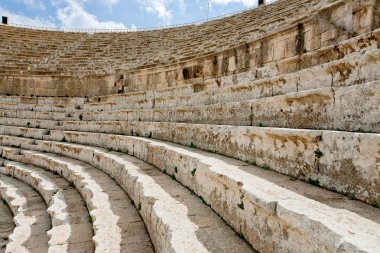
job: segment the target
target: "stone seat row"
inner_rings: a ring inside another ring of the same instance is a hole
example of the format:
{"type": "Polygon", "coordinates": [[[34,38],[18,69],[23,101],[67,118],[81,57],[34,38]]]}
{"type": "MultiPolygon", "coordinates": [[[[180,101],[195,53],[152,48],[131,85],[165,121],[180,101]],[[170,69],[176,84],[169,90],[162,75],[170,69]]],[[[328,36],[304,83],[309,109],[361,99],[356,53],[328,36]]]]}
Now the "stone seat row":
{"type": "MultiPolygon", "coordinates": [[[[207,22],[197,26],[187,26],[176,29],[167,29],[157,31],[126,33],[96,33],[92,35],[45,31],[34,31],[27,29],[4,27],[0,32],[6,32],[11,35],[14,30],[25,31],[26,36],[31,32],[39,35],[35,37],[36,41],[40,40],[45,42],[47,48],[51,44],[60,46],[56,49],[51,51],[51,54],[56,56],[46,62],[42,61],[35,66],[49,64],[52,68],[59,66],[63,67],[69,73],[74,73],[80,65],[74,64],[62,64],[61,57],[72,54],[76,56],[83,55],[90,55],[90,57],[84,57],[82,61],[84,65],[88,66],[95,60],[104,58],[93,54],[94,48],[100,48],[101,43],[109,41],[111,50],[107,52],[111,54],[106,58],[108,59],[120,54],[127,45],[134,50],[141,41],[152,44],[144,48],[144,55],[149,56],[146,60],[140,63],[124,57],[112,64],[113,71],[118,66],[123,65],[132,68],[150,65],[156,53],[168,39],[177,37],[176,42],[167,47],[166,53],[158,57],[155,64],[160,64],[169,63],[168,58],[174,55],[176,55],[176,62],[181,59],[188,58],[193,58],[197,56],[199,51],[203,48],[203,54],[212,53],[216,47],[219,50],[224,50],[236,45],[236,41],[240,41],[244,42],[260,37],[264,33],[271,31],[273,27],[280,26],[285,26],[299,19],[301,15],[293,10],[297,9],[302,13],[309,13],[325,8],[324,3],[331,3],[323,0],[322,4],[304,0],[290,3],[286,4],[282,1],[269,6],[262,7],[223,19],[207,22]],[[248,27],[263,27],[261,32],[253,30],[249,33],[244,33],[244,38],[240,38],[242,34],[239,31],[248,27]],[[125,38],[123,43],[116,43],[115,37],[125,38]],[[59,40],[63,36],[70,38],[67,43],[59,40]],[[186,37],[196,40],[199,47],[194,47],[194,42],[186,37]],[[70,44],[79,42],[75,48],[71,48],[70,44]],[[55,38],[50,40],[44,40],[45,36],[55,38]],[[173,52],[179,48],[185,51],[179,51],[175,54],[173,52]],[[201,37],[198,30],[205,35],[201,37]],[[230,26],[232,21],[236,26],[230,26]],[[216,31],[214,27],[220,27],[216,31]],[[202,46],[208,43],[208,47],[202,46]],[[50,41],[53,43],[48,43],[44,41],[50,41]],[[160,39],[156,38],[158,34],[160,39]],[[269,19],[267,15],[271,15],[269,19]],[[226,29],[222,29],[225,25],[226,29]],[[239,30],[235,29],[237,26],[239,30]]],[[[11,40],[19,36],[17,32],[13,36],[4,36],[4,44],[14,45],[22,42],[11,40]]],[[[333,4],[337,4],[341,1],[336,0],[331,2],[333,4]]],[[[103,69],[104,74],[112,70],[103,69]]],[[[108,46],[102,49],[108,51],[108,46]]],[[[8,55],[12,59],[12,53],[8,55]]],[[[80,66],[79,70],[83,72],[80,66]]]]}
{"type": "Polygon", "coordinates": [[[276,96],[236,102],[227,102],[214,104],[185,107],[146,109],[126,109],[101,112],[89,112],[73,107],[52,106],[53,111],[47,111],[48,105],[43,105],[44,111],[35,111],[36,106],[28,107],[26,103],[20,110],[20,105],[8,104],[0,104],[0,113],[1,117],[27,119],[39,119],[61,121],[111,121],[134,122],[138,121],[147,122],[169,122],[203,124],[247,126],[260,126],[302,129],[319,129],[358,132],[367,132],[380,133],[380,113],[378,105],[380,101],[380,84],[378,80],[346,87],[310,89],[312,90],[291,93],[276,96]]]}
{"type": "MultiPolygon", "coordinates": [[[[48,244],[49,252],[80,252],[84,247],[90,252],[94,250],[94,243],[92,242],[93,232],[92,226],[86,206],[77,191],[70,186],[70,183],[59,176],[35,166],[22,164],[18,162],[13,162],[6,159],[1,161],[3,167],[0,170],[0,174],[10,176],[18,180],[31,187],[41,195],[47,207],[47,211],[51,218],[52,227],[47,232],[49,239],[48,244]]],[[[31,242],[35,239],[30,238],[31,242]]]]}
{"type": "MultiPolygon", "coordinates": [[[[140,171],[141,162],[150,163],[195,193],[251,244],[256,249],[263,252],[276,251],[304,252],[316,249],[321,252],[342,251],[350,251],[376,252],[379,246],[379,236],[377,232],[380,228],[379,210],[337,194],[297,181],[292,180],[288,177],[235,160],[195,149],[145,138],[86,132],[70,132],[57,130],[43,136],[44,140],[14,136],[3,134],[0,138],[3,157],[14,161],[22,157],[27,161],[43,167],[62,168],[58,164],[43,162],[48,157],[55,159],[56,155],[87,163],[107,173],[121,185],[136,203],[141,203],[138,207],[157,251],[168,249],[166,237],[162,237],[160,231],[153,231],[149,228],[164,229],[163,225],[157,227],[157,219],[145,219],[153,214],[169,218],[159,223],[166,224],[171,222],[182,225],[177,218],[173,222],[173,217],[184,217],[179,214],[173,215],[172,211],[177,212],[184,209],[172,206],[167,201],[163,207],[159,203],[164,193],[155,197],[157,204],[153,204],[138,195],[142,190],[146,194],[157,194],[162,192],[151,187],[157,185],[146,178],[154,175],[148,170],[140,171]],[[121,153],[127,153],[137,158],[131,158],[121,153]],[[144,191],[144,186],[149,187],[149,191],[144,191]],[[12,158],[13,154],[19,154],[12,158]],[[160,238],[154,238],[160,234],[160,238]]],[[[186,227],[186,232],[182,231],[180,238],[173,236],[170,242],[174,252],[178,245],[186,245],[191,252],[211,251],[213,246],[198,244],[191,229],[186,227]]],[[[239,252],[247,252],[247,249],[241,248],[239,252]]],[[[202,241],[202,234],[197,235],[198,239],[202,241]]],[[[170,232],[176,234],[177,229],[170,232]]]]}
{"type": "MultiPolygon", "coordinates": [[[[227,79],[222,84],[227,87],[213,87],[217,85],[211,83],[202,89],[205,90],[197,92],[196,85],[181,86],[148,92],[139,92],[91,98],[89,103],[84,103],[84,111],[111,111],[122,109],[157,108],[206,105],[226,102],[246,100],[270,96],[311,89],[318,87],[324,87],[348,85],[355,83],[376,80],[376,70],[378,62],[378,50],[374,49],[378,47],[377,40],[369,40],[366,49],[360,53],[351,53],[342,59],[308,69],[301,70],[297,72],[288,74],[284,74],[274,77],[261,79],[247,82],[247,75],[249,76],[251,72],[235,75],[238,84],[234,85],[227,79]],[[316,79],[316,74],[320,77],[316,79]]],[[[16,99],[10,102],[9,98],[2,103],[12,103],[1,107],[4,109],[8,108],[21,109],[33,108],[29,105],[25,106],[16,99]],[[18,105],[11,105],[16,102],[18,105]]],[[[355,42],[343,44],[342,48],[351,48],[349,47],[363,48],[363,44],[357,45],[355,40],[355,42]]],[[[32,110],[41,111],[51,110],[48,107],[38,106],[32,110]]],[[[55,109],[53,106],[51,111],[63,111],[60,104],[55,109]]],[[[32,100],[36,99],[26,97],[23,99],[29,103],[28,99],[32,100]]],[[[72,112],[72,107],[67,107],[68,112],[72,112]]],[[[366,38],[373,36],[367,33],[366,38]]],[[[358,40],[363,41],[363,37],[358,40]]]]}
{"type": "MultiPolygon", "coordinates": [[[[331,79],[340,85],[347,85],[348,81],[353,69],[359,71],[360,67],[368,68],[377,64],[377,50],[380,37],[380,30],[376,30],[375,32],[367,34],[362,37],[339,44],[338,53],[336,47],[329,47],[322,49],[317,52],[305,57],[304,62],[311,62],[300,69],[293,69],[277,70],[277,74],[273,74],[269,77],[265,76],[257,78],[257,70],[250,71],[222,77],[220,81],[222,87],[216,87],[217,85],[209,81],[205,83],[206,87],[199,91],[194,89],[200,84],[193,84],[143,92],[135,92],[90,98],[90,104],[85,105],[86,111],[93,110],[109,110],[114,106],[119,109],[138,108],[165,107],[188,105],[195,105],[201,103],[208,103],[225,102],[224,97],[229,97],[229,93],[236,93],[236,100],[240,97],[247,99],[258,98],[258,95],[252,97],[252,94],[258,93],[262,96],[271,96],[288,92],[310,89],[314,87],[325,87],[331,83],[331,79]],[[192,98],[202,99],[204,96],[203,101],[192,101],[192,98]],[[329,55],[328,59],[324,59],[321,55],[329,55]],[[296,89],[299,82],[299,90],[296,89]],[[104,102],[104,108],[100,102],[104,102]],[[168,105],[164,102],[168,100],[168,105]],[[314,59],[322,59],[317,61],[314,59]]],[[[360,81],[355,79],[351,81],[360,81]]],[[[289,63],[287,60],[284,64],[289,63]]],[[[370,76],[367,78],[374,78],[370,76]]]]}
{"type": "MultiPolygon", "coordinates": [[[[101,170],[93,168],[88,164],[95,164],[87,160],[87,164],[80,161],[53,155],[54,151],[41,150],[45,153],[37,152],[32,142],[27,149],[17,149],[15,143],[1,147],[2,157],[11,160],[35,165],[23,165],[5,160],[7,167],[3,169],[3,173],[10,174],[24,181],[28,184],[36,184],[34,179],[43,177],[41,169],[34,169],[38,166],[61,176],[70,182],[81,194],[89,210],[94,228],[94,240],[96,252],[111,252],[115,251],[132,252],[149,252],[153,249],[142,222],[136,211],[140,212],[150,233],[156,248],[160,252],[179,251],[184,244],[188,246],[189,252],[219,252],[223,250],[230,252],[253,252],[252,248],[246,243],[209,208],[188,190],[151,166],[132,158],[116,154],[108,155],[109,151],[98,149],[93,149],[96,154],[97,167],[101,170]],[[116,179],[116,174],[122,173],[118,182],[123,189],[133,197],[132,201],[121,191],[117,183],[106,177],[102,170],[116,179]],[[104,167],[110,163],[125,166],[122,170],[112,170],[104,167]],[[31,168],[30,173],[25,171],[25,167],[31,168]],[[136,202],[136,209],[131,203],[136,202]],[[134,182],[135,177],[139,180],[134,182]],[[152,203],[152,198],[156,199],[152,203]],[[162,234],[167,235],[162,238],[162,234]]],[[[82,245],[80,246],[91,252],[91,246],[82,245]]],[[[67,252],[62,246],[61,251],[54,252],[67,252]]]]}

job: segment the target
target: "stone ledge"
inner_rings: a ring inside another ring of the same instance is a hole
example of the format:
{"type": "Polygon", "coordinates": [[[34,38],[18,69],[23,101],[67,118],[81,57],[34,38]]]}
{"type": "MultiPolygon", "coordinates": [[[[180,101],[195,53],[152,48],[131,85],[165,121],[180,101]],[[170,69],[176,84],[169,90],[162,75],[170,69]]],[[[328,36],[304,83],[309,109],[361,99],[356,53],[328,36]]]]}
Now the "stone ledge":
{"type": "MultiPolygon", "coordinates": [[[[124,141],[111,135],[109,141],[98,136],[99,145],[116,148],[127,148],[137,157],[148,162],[169,173],[175,173],[172,168],[174,165],[178,166],[177,180],[192,189],[208,203],[218,213],[258,249],[263,251],[282,250],[289,250],[293,252],[304,252],[314,248],[329,251],[353,251],[376,252],[380,241],[375,231],[379,229],[379,224],[348,211],[332,208],[298,194],[239,169],[242,163],[232,164],[223,158],[210,157],[191,149],[186,149],[179,146],[131,137],[124,141]],[[304,239],[300,245],[296,239],[300,237],[304,239]],[[195,174],[191,172],[196,168],[195,174]],[[257,214],[252,216],[252,212],[257,214]]],[[[93,153],[112,157],[112,155],[95,148],[73,144],[44,141],[37,141],[37,149],[69,156],[76,159],[80,159],[88,162],[93,161],[93,153]],[[79,151],[73,152],[69,151],[74,149],[79,151]]],[[[89,138],[82,135],[76,137],[75,142],[90,142],[89,138]]]]}

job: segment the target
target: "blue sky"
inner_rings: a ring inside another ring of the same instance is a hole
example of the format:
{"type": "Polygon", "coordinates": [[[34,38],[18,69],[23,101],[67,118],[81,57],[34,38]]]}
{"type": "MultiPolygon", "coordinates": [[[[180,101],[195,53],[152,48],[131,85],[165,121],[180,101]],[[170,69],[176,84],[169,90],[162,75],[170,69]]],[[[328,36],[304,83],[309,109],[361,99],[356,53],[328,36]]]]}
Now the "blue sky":
{"type": "MultiPolygon", "coordinates": [[[[146,28],[167,25],[181,24],[207,19],[208,0],[44,0],[0,0],[0,15],[9,16],[9,23],[48,27],[53,27],[79,29],[105,29],[146,28]]],[[[213,17],[253,7],[257,5],[257,0],[210,0],[211,4],[210,13],[210,17],[213,17]]]]}

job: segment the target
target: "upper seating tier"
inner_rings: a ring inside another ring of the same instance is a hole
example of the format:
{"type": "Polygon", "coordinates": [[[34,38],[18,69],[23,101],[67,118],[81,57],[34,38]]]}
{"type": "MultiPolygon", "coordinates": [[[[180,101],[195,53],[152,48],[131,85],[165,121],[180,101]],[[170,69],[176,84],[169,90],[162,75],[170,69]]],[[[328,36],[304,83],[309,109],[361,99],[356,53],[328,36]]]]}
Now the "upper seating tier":
{"type": "Polygon", "coordinates": [[[271,4],[266,5],[227,17],[198,24],[166,29],[118,33],[96,33],[92,34],[82,33],[37,30],[1,25],[0,38],[3,44],[0,50],[0,90],[3,94],[57,96],[87,96],[102,95],[133,90],[148,90],[162,87],[162,85],[177,86],[196,78],[201,79],[222,76],[228,73],[239,72],[255,68],[261,68],[257,76],[273,75],[273,66],[277,61],[288,59],[332,45],[352,37],[369,32],[379,26],[379,21],[370,14],[376,10],[378,1],[370,0],[358,5],[355,0],[324,0],[320,1],[300,0],[293,1],[279,0],[271,4]],[[164,73],[163,77],[158,73],[164,73]]]}

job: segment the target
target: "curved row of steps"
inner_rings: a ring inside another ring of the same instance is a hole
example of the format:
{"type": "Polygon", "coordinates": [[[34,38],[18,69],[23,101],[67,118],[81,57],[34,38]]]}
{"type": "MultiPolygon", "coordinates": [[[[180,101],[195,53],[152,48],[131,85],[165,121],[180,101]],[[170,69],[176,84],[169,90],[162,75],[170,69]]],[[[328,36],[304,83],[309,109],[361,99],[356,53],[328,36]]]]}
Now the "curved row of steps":
{"type": "MultiPolygon", "coordinates": [[[[339,192],[371,204],[379,202],[378,169],[377,161],[380,135],[373,133],[356,133],[326,130],[313,130],[260,127],[233,126],[156,122],[136,122],[132,123],[116,122],[67,122],[61,126],[57,126],[54,121],[38,121],[41,127],[58,130],[37,129],[13,126],[25,125],[27,121],[6,119],[0,119],[0,133],[9,135],[31,137],[40,139],[49,138],[58,141],[76,141],[81,138],[85,138],[87,144],[96,145],[98,140],[112,142],[110,134],[124,134],[118,138],[124,141],[134,139],[125,135],[143,136],[200,148],[245,161],[306,181],[317,181],[320,186],[339,192]],[[355,175],[355,177],[349,177],[345,175],[355,175]]],[[[29,120],[34,126],[35,122],[29,120]]]]}
{"type": "MultiPolygon", "coordinates": [[[[92,219],[87,219],[87,226],[90,221],[93,225],[94,231],[94,240],[96,252],[113,252],[126,251],[131,248],[136,252],[147,252],[152,249],[149,238],[142,223],[138,214],[125,193],[114,181],[105,174],[98,170],[86,164],[73,160],[53,155],[28,153],[30,155],[26,157],[21,155],[19,150],[11,149],[2,149],[3,157],[8,159],[38,166],[60,175],[75,186],[75,188],[81,195],[85,201],[92,219]],[[135,232],[132,234],[128,233],[131,229],[135,232]]],[[[83,235],[84,240],[88,237],[88,233],[83,235]]]]}
{"type": "Polygon", "coordinates": [[[9,242],[9,237],[12,233],[15,227],[15,225],[13,221],[13,216],[11,211],[8,207],[5,200],[4,202],[2,198],[0,198],[0,251],[1,253],[5,253],[6,247],[6,246],[9,242]]]}
{"type": "Polygon", "coordinates": [[[86,206],[78,192],[70,185],[70,183],[58,175],[35,166],[3,160],[3,168],[0,169],[0,174],[8,175],[13,177],[32,187],[42,196],[48,206],[47,210],[51,217],[52,221],[52,229],[47,233],[50,237],[49,244],[49,252],[94,252],[94,243],[92,242],[93,232],[92,226],[86,206]]]}
{"type": "Polygon", "coordinates": [[[22,253],[27,252],[33,252],[37,253],[42,252],[48,252],[48,243],[49,239],[47,231],[51,229],[51,222],[46,205],[41,196],[30,187],[10,177],[0,175],[0,193],[1,197],[7,204],[14,216],[13,220],[16,226],[9,238],[9,242],[6,247],[6,252],[18,252],[22,253]]]}
{"type": "MultiPolygon", "coordinates": [[[[129,192],[134,194],[134,203],[144,219],[148,229],[153,235],[155,246],[161,252],[180,251],[186,248],[188,252],[249,252],[254,251],[246,243],[196,196],[166,175],[149,165],[134,158],[126,156],[118,156],[119,161],[123,162],[127,168],[130,175],[121,177],[109,169],[105,171],[117,180],[129,192]],[[161,238],[164,234],[166,239],[161,238]]],[[[2,147],[2,157],[16,162],[2,160],[5,167],[1,172],[21,179],[39,189],[40,193],[47,198],[49,194],[56,193],[56,188],[51,193],[48,186],[46,190],[41,188],[54,178],[70,184],[58,176],[60,175],[67,179],[83,195],[92,216],[95,234],[95,248],[97,252],[112,252],[116,251],[127,252],[147,252],[152,250],[149,237],[143,236],[145,228],[138,216],[134,215],[132,204],[130,200],[123,204],[126,197],[121,195],[116,182],[112,182],[103,176],[101,171],[79,161],[51,154],[6,147],[2,147]],[[102,245],[108,246],[112,239],[111,234],[103,235],[103,241],[97,241],[96,237],[104,226],[112,227],[112,214],[105,213],[107,200],[101,199],[102,195],[109,193],[110,208],[120,219],[117,225],[121,225],[122,234],[126,237],[122,238],[121,246],[126,248],[112,250],[104,247],[102,251],[98,251],[102,245]],[[91,206],[96,206],[98,202],[103,206],[102,212],[91,211],[91,206]],[[94,188],[95,182],[99,182],[98,186],[94,188]],[[95,190],[102,187],[100,192],[95,190]],[[89,175],[85,179],[85,172],[89,175]],[[85,185],[91,184],[92,188],[85,185]]],[[[91,245],[87,246],[82,243],[81,247],[91,252],[91,245]]],[[[67,252],[78,252],[72,248],[67,252]]],[[[91,157],[95,160],[100,158],[96,156],[91,157]]],[[[80,218],[86,221],[85,217],[80,218]]]]}
{"type": "MultiPolygon", "coordinates": [[[[379,210],[342,196],[278,174],[260,169],[235,160],[173,144],[133,137],[124,142],[116,136],[110,136],[108,143],[103,137],[96,139],[83,135],[69,141],[82,143],[87,145],[92,142],[97,142],[96,146],[100,146],[127,151],[142,160],[154,165],[180,182],[196,193],[241,234],[257,249],[264,252],[289,250],[293,252],[304,252],[317,247],[321,252],[328,251],[353,251],[376,252],[379,240],[380,219],[379,210]],[[304,238],[301,246],[295,238],[304,238]]],[[[18,146],[24,149],[32,149],[59,154],[87,162],[103,170],[108,170],[111,176],[121,178],[120,166],[124,160],[120,158],[126,156],[109,150],[67,143],[37,140],[18,137],[2,138],[1,145],[18,146]]],[[[26,156],[34,152],[22,151],[26,156]]],[[[141,206],[143,210],[146,204],[142,202],[141,206]]]]}

